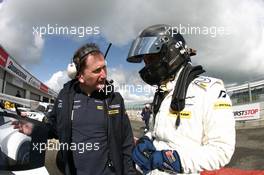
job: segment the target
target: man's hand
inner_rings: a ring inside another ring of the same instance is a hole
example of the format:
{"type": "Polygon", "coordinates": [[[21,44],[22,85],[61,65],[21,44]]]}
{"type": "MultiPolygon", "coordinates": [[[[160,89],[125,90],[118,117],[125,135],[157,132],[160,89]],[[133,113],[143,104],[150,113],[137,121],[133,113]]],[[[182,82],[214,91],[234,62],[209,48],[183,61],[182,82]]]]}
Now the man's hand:
{"type": "Polygon", "coordinates": [[[151,165],[151,159],[152,153],[156,151],[156,149],[153,144],[151,140],[146,136],[143,136],[143,137],[139,139],[134,149],[133,148],[132,157],[133,159],[136,163],[142,170],[144,173],[145,174],[151,170],[152,170],[151,165]]]}
{"type": "Polygon", "coordinates": [[[14,127],[12,128],[17,129],[18,129],[18,131],[26,135],[30,136],[32,133],[33,128],[33,124],[29,122],[25,121],[13,121],[12,124],[14,127]]]}
{"type": "Polygon", "coordinates": [[[157,151],[153,153],[151,159],[152,169],[158,169],[162,171],[173,172],[181,173],[182,169],[179,155],[178,155],[177,151],[163,150],[161,151],[157,151]]]}
{"type": "Polygon", "coordinates": [[[22,117],[27,117],[27,113],[25,112],[21,112],[20,115],[22,117]]]}

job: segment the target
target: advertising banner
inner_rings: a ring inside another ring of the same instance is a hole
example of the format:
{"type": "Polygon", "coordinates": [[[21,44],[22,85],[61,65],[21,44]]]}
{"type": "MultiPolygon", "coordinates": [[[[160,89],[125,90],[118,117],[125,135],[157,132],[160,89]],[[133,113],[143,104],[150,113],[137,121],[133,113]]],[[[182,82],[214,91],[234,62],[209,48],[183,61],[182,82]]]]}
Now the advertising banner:
{"type": "Polygon", "coordinates": [[[6,64],[8,56],[8,53],[6,52],[5,51],[0,45],[0,67],[4,68],[6,64]]]}
{"type": "Polygon", "coordinates": [[[48,89],[49,89],[45,84],[41,83],[40,87],[40,91],[41,90],[46,93],[48,93],[48,89]]]}
{"type": "Polygon", "coordinates": [[[26,82],[28,82],[29,78],[31,77],[29,73],[28,73],[18,64],[10,57],[8,57],[7,62],[5,69],[10,73],[14,75],[14,76],[19,78],[26,82]]]}
{"type": "Polygon", "coordinates": [[[252,103],[254,104],[241,105],[237,106],[233,106],[233,110],[234,116],[236,121],[249,120],[259,119],[260,117],[260,104],[258,103],[252,103]]]}
{"type": "Polygon", "coordinates": [[[32,76],[29,78],[29,79],[28,83],[32,86],[38,89],[40,89],[41,83],[41,82],[32,76]]]}

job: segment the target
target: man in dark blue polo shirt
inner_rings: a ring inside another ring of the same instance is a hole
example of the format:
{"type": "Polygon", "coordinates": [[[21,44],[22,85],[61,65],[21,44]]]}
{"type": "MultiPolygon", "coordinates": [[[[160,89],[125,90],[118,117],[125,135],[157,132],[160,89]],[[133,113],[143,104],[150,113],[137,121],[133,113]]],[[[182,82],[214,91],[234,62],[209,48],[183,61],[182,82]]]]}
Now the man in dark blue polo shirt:
{"type": "Polygon", "coordinates": [[[72,119],[72,142],[77,145],[78,150],[73,150],[73,157],[75,166],[79,175],[96,174],[101,175],[105,174],[110,175],[115,174],[108,166],[107,162],[108,160],[109,149],[107,145],[107,123],[106,119],[104,115],[103,106],[103,101],[97,98],[95,94],[88,95],[79,88],[74,98],[73,112],[72,119]]]}
{"type": "Polygon", "coordinates": [[[71,144],[71,150],[61,150],[63,168],[66,175],[135,175],[136,173],[131,155],[133,144],[133,135],[130,123],[127,115],[125,111],[124,102],[122,96],[118,93],[113,91],[113,86],[106,81],[107,73],[106,66],[104,57],[98,47],[94,44],[86,44],[75,52],[73,59],[73,64],[69,65],[68,70],[68,74],[73,80],[69,81],[60,92],[56,100],[52,111],[45,120],[50,130],[50,137],[55,136],[59,138],[60,143],[64,143],[71,144]]]}

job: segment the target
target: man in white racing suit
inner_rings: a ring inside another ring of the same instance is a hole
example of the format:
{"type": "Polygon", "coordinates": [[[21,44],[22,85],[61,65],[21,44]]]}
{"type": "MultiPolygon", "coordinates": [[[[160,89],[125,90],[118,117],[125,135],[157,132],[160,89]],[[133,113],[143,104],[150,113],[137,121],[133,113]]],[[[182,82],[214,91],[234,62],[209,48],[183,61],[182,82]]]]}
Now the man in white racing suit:
{"type": "Polygon", "coordinates": [[[205,170],[216,170],[226,165],[230,160],[234,152],[235,144],[235,123],[230,99],[226,92],[222,80],[209,77],[200,76],[204,71],[201,66],[193,66],[189,57],[195,54],[192,49],[187,49],[184,38],[176,31],[169,31],[170,26],[164,25],[155,25],[145,29],[133,43],[128,56],[127,61],[135,63],[140,62],[144,59],[145,67],[139,72],[142,80],[151,85],[157,85],[158,88],[153,101],[153,110],[154,114],[150,122],[150,130],[138,142],[133,151],[133,159],[145,174],[161,174],[198,173],[205,170]]]}

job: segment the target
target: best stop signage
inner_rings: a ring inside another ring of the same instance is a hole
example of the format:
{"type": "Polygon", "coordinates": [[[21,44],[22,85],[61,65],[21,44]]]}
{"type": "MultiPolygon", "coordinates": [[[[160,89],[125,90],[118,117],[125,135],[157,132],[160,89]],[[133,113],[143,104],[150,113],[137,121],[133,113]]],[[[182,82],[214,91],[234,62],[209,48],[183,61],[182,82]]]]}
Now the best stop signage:
{"type": "Polygon", "coordinates": [[[241,105],[237,106],[233,106],[233,110],[234,116],[236,121],[247,120],[259,119],[260,117],[260,104],[258,103],[252,103],[254,104],[241,105]]]}

